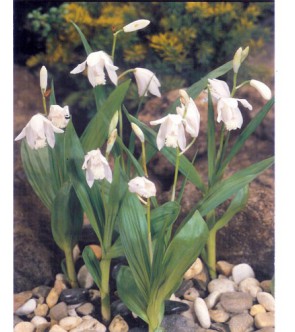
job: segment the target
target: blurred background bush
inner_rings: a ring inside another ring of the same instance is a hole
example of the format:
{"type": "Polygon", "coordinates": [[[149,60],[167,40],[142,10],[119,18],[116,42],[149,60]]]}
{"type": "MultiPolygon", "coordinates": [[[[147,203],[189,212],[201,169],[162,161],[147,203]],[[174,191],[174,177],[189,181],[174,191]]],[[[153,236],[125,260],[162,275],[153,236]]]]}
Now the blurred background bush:
{"type": "MultiPolygon", "coordinates": [[[[112,33],[140,17],[152,21],[148,27],[135,33],[120,34],[117,43],[115,61],[121,72],[127,69],[142,66],[155,72],[162,85],[160,92],[164,93],[173,89],[191,85],[211,70],[230,60],[238,47],[249,45],[251,57],[266,51],[265,45],[273,41],[274,27],[274,4],[270,2],[128,2],[25,2],[16,3],[14,8],[15,22],[15,51],[14,59],[16,64],[26,65],[31,70],[37,72],[43,64],[47,67],[56,84],[56,94],[60,104],[75,105],[75,111],[83,110],[88,117],[93,113],[94,107],[90,84],[87,79],[70,75],[69,72],[86,58],[80,38],[71,21],[75,22],[84,33],[93,50],[103,50],[110,54],[112,46],[112,33]]],[[[243,65],[243,72],[255,72],[261,81],[274,73],[266,68],[256,68],[252,63],[251,68],[243,65]]],[[[131,110],[135,105],[137,97],[136,88],[134,84],[128,102],[131,110]]]]}

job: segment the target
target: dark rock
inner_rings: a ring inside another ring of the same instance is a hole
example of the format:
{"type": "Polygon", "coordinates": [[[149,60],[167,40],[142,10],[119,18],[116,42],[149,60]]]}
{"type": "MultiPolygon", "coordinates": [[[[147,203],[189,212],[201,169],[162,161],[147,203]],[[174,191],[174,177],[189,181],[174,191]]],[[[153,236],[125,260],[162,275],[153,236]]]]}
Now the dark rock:
{"type": "Polygon", "coordinates": [[[219,332],[230,332],[230,331],[229,327],[225,324],[219,323],[212,323],[210,327],[210,328],[219,332]]]}
{"type": "Polygon", "coordinates": [[[166,331],[173,332],[195,332],[198,325],[193,322],[194,321],[189,320],[185,317],[180,315],[173,314],[173,315],[164,316],[164,318],[161,325],[166,331]]]}
{"type": "Polygon", "coordinates": [[[51,287],[42,285],[41,286],[35,287],[32,291],[33,295],[38,298],[42,298],[40,297],[46,298],[49,293],[51,289],[51,287]]]}
{"type": "Polygon", "coordinates": [[[185,303],[177,301],[166,300],[165,303],[165,314],[168,315],[174,314],[178,314],[182,312],[186,311],[190,309],[189,305],[188,305],[185,303]]]}
{"type": "Polygon", "coordinates": [[[183,281],[180,286],[174,294],[177,297],[182,297],[186,291],[194,286],[194,284],[192,280],[183,280],[183,281]]]}
{"type": "Polygon", "coordinates": [[[135,327],[133,328],[132,328],[128,331],[131,332],[148,332],[148,328],[140,327],[135,327]]]}
{"type": "Polygon", "coordinates": [[[111,303],[111,311],[113,316],[119,315],[123,317],[124,317],[131,314],[131,312],[124,303],[120,300],[116,300],[111,303]]]}
{"type": "Polygon", "coordinates": [[[87,301],[88,297],[88,293],[89,293],[87,289],[79,288],[75,288],[71,289],[64,289],[61,293],[60,297],[60,301],[62,301],[66,303],[67,304],[76,304],[81,303],[87,301]]]}

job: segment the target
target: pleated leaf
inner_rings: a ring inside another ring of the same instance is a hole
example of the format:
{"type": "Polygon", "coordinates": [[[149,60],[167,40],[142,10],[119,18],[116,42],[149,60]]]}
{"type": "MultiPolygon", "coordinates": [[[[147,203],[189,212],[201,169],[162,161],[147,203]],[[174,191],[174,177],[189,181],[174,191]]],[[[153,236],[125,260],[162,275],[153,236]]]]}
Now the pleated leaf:
{"type": "Polygon", "coordinates": [[[120,108],[122,103],[129,88],[131,80],[128,80],[123,83],[116,87],[116,88],[110,95],[100,108],[99,112],[94,116],[87,126],[81,137],[81,141],[84,151],[89,151],[93,149],[100,148],[104,144],[108,137],[109,124],[112,118],[116,111],[120,108]]]}
{"type": "Polygon", "coordinates": [[[70,248],[71,249],[77,244],[81,231],[83,223],[83,212],[80,203],[74,190],[70,182],[66,182],[61,188],[57,194],[54,200],[51,213],[51,225],[53,237],[55,241],[60,248],[65,251],[70,248]]]}
{"type": "Polygon", "coordinates": [[[86,54],[89,55],[92,51],[92,50],[85,36],[78,26],[73,22],[72,23],[76,29],[79,34],[85,50],[86,54]]]}
{"type": "Polygon", "coordinates": [[[215,126],[214,111],[212,99],[210,91],[208,91],[208,114],[207,135],[207,144],[208,166],[208,177],[209,185],[211,185],[213,176],[215,171],[215,162],[216,152],[215,131],[215,126]]]}
{"type": "Polygon", "coordinates": [[[99,289],[101,289],[101,274],[100,263],[90,246],[86,246],[83,251],[82,254],[83,259],[88,270],[99,289]]]}

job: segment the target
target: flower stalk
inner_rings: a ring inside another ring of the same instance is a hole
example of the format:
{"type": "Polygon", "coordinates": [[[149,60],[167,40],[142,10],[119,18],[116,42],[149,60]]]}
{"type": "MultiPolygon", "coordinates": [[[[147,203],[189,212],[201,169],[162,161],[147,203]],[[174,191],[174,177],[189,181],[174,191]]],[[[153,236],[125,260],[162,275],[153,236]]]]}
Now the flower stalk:
{"type": "Polygon", "coordinates": [[[176,158],[175,167],[174,180],[172,190],[171,201],[175,201],[176,189],[177,182],[178,176],[179,167],[180,161],[180,151],[178,146],[177,145],[176,152],[176,158]]]}
{"type": "Polygon", "coordinates": [[[110,289],[109,285],[110,271],[111,260],[103,258],[100,263],[101,273],[101,286],[100,290],[101,298],[101,311],[102,319],[105,324],[109,323],[111,317],[110,302],[110,289]]]}
{"type": "Polygon", "coordinates": [[[68,247],[64,250],[66,263],[66,267],[69,280],[69,282],[72,288],[77,288],[78,286],[77,278],[75,268],[72,249],[70,246],[66,246],[68,247]]]}

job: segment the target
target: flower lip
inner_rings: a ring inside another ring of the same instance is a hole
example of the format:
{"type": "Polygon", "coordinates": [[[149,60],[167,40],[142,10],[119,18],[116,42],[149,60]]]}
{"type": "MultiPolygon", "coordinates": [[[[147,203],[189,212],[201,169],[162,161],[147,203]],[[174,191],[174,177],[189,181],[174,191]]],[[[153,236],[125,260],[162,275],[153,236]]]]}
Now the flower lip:
{"type": "Polygon", "coordinates": [[[65,128],[67,125],[70,119],[69,107],[68,106],[64,106],[63,108],[58,105],[52,105],[51,104],[49,113],[48,118],[53,124],[54,125],[59,128],[65,128]]]}
{"type": "Polygon", "coordinates": [[[128,187],[130,192],[132,193],[136,193],[136,194],[145,198],[156,196],[156,188],[154,183],[144,177],[136,177],[134,178],[128,182],[128,187]]]}
{"type": "Polygon", "coordinates": [[[150,24],[150,21],[145,19],[141,19],[137,20],[128,24],[123,27],[123,30],[125,33],[130,32],[136,31],[144,28],[150,24]]]}
{"type": "Polygon", "coordinates": [[[192,98],[189,97],[189,98],[185,107],[185,105],[181,103],[181,107],[177,107],[176,110],[177,114],[181,115],[183,118],[183,120],[186,132],[192,137],[197,137],[199,133],[200,125],[200,114],[198,109],[195,103],[192,98]],[[186,110],[186,115],[185,112],[185,108],[186,110]]]}

